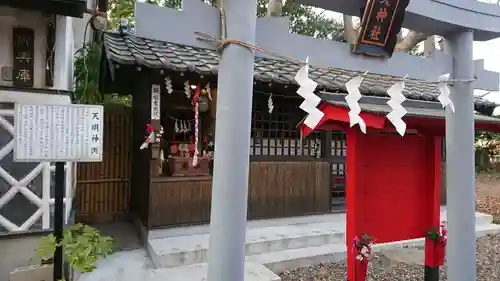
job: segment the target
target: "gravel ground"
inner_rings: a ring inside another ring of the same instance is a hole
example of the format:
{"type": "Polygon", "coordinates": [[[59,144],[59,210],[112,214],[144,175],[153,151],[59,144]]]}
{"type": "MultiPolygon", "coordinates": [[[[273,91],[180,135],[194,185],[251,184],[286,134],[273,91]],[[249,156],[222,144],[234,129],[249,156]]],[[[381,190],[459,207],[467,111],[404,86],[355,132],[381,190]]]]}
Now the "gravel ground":
{"type": "MultiPolygon", "coordinates": [[[[419,264],[411,264],[399,262],[394,262],[386,257],[383,253],[375,254],[370,262],[367,281],[393,281],[397,280],[412,281],[419,281],[423,280],[424,266],[419,264]]],[[[500,235],[494,235],[483,237],[478,239],[477,246],[477,277],[476,281],[491,281],[500,280],[500,235]]],[[[346,267],[345,262],[339,262],[337,263],[325,263],[310,267],[291,270],[280,273],[279,274],[283,281],[337,281],[346,280],[346,267]]],[[[448,280],[446,276],[446,263],[441,272],[441,281],[448,280]]]]}
{"type": "Polygon", "coordinates": [[[477,177],[476,184],[476,207],[478,211],[494,215],[494,223],[500,224],[500,174],[482,174],[477,177]]]}
{"type": "MultiPolygon", "coordinates": [[[[368,281],[402,280],[409,281],[423,281],[424,265],[412,263],[396,262],[382,252],[374,255],[369,265],[368,281]]],[[[495,281],[500,280],[500,234],[479,238],[477,242],[477,277],[476,281],[495,281]]],[[[340,262],[336,263],[325,263],[314,266],[286,271],[279,274],[283,281],[334,281],[346,280],[346,266],[345,262],[340,262]]],[[[477,210],[481,212],[492,214],[495,218],[495,223],[500,223],[500,177],[497,175],[479,175],[476,183],[477,193],[476,198],[477,210]]],[[[442,268],[440,281],[448,280],[446,274],[446,263],[442,268]]],[[[410,251],[403,249],[399,251],[410,251]]],[[[422,251],[418,254],[423,255],[422,251]]]]}

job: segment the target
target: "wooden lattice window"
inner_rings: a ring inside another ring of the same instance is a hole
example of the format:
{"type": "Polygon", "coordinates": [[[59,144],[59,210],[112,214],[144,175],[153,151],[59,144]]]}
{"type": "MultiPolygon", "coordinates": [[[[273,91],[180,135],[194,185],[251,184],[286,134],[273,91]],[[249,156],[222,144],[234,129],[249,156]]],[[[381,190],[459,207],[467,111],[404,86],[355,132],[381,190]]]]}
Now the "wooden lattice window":
{"type": "Polygon", "coordinates": [[[274,110],[270,114],[268,110],[268,95],[255,93],[253,102],[251,139],[250,154],[254,156],[311,156],[319,158],[322,144],[320,134],[314,133],[306,138],[301,138],[297,125],[305,115],[299,107],[301,99],[292,97],[273,96],[274,110]]]}

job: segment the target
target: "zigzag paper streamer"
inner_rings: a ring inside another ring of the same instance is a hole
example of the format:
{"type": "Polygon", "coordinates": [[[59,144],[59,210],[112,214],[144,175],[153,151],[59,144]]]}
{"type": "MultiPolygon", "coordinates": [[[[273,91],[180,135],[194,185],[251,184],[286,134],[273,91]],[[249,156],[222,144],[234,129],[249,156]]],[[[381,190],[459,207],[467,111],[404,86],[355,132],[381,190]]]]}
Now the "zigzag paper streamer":
{"type": "Polygon", "coordinates": [[[187,79],[184,83],[185,96],[189,99],[191,99],[192,93],[191,87],[189,82],[187,79]]]}
{"type": "Polygon", "coordinates": [[[317,108],[321,100],[318,96],[313,93],[317,86],[317,83],[310,79],[308,75],[309,68],[308,61],[308,56],[306,59],[306,63],[300,68],[295,77],[295,81],[300,85],[299,89],[297,90],[297,94],[304,98],[303,103],[298,107],[309,114],[304,121],[305,125],[312,129],[316,127],[323,117],[324,113],[317,108]]]}
{"type": "Polygon", "coordinates": [[[165,80],[165,85],[167,92],[169,95],[172,94],[173,90],[172,81],[170,78],[171,77],[166,76],[164,80],[165,80]]]}
{"type": "Polygon", "coordinates": [[[407,99],[402,93],[405,87],[404,81],[396,83],[389,88],[387,92],[391,99],[386,103],[391,107],[392,111],[388,114],[386,116],[396,129],[398,133],[402,136],[404,136],[406,129],[406,123],[402,119],[407,112],[405,108],[401,104],[407,99]]]}
{"type": "Polygon", "coordinates": [[[444,109],[447,105],[453,113],[455,113],[455,109],[452,101],[450,97],[450,89],[447,83],[450,77],[450,73],[439,76],[438,81],[439,81],[438,88],[441,94],[438,97],[438,99],[442,105],[444,109]]]}
{"type": "Polygon", "coordinates": [[[208,95],[209,100],[212,101],[212,95],[211,90],[210,83],[208,83],[205,85],[205,89],[208,95]]]}
{"type": "Polygon", "coordinates": [[[366,125],[364,121],[360,116],[361,110],[359,102],[362,96],[359,90],[359,86],[360,86],[364,78],[361,76],[357,76],[349,80],[345,85],[349,94],[345,98],[346,102],[350,109],[349,115],[350,123],[350,128],[357,124],[359,125],[361,131],[366,134],[366,125]]]}
{"type": "Polygon", "coordinates": [[[271,93],[268,99],[268,112],[271,113],[273,112],[274,106],[274,105],[272,97],[272,93],[271,93]]]}

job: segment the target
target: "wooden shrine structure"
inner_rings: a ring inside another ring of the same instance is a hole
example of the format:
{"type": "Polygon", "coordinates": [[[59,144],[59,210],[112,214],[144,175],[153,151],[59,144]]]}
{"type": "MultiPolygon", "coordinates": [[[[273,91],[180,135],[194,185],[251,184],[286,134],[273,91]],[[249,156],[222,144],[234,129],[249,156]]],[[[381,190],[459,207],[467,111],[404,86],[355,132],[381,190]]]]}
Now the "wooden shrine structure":
{"type": "MultiPolygon", "coordinates": [[[[208,280],[237,280],[243,272],[244,219],[274,217],[329,212],[331,208],[331,134],[318,135],[314,140],[325,139],[324,144],[308,150],[299,149],[293,156],[318,159],[318,147],[328,159],[308,166],[282,160],[283,147],[298,142],[302,148],[304,139],[286,123],[297,116],[294,110],[304,101],[290,97],[298,89],[292,77],[301,66],[259,52],[253,53],[230,44],[231,52],[218,54],[216,41],[200,40],[200,32],[219,39],[221,34],[220,10],[196,0],[184,0],[182,11],[137,2],[135,34],[119,33],[105,33],[101,87],[104,92],[119,92],[133,95],[134,145],[131,206],[146,229],[211,221],[211,248],[208,280]],[[139,149],[145,140],[147,123],[157,130],[163,125],[165,145],[151,144],[152,149],[139,149]],[[267,113],[269,117],[279,110],[289,112],[275,121],[265,122],[256,113],[267,113]],[[266,145],[276,158],[256,162],[266,145]],[[216,186],[212,191],[211,159],[214,136],[216,145],[213,181],[216,186]],[[220,271],[216,265],[222,261],[229,262],[228,270],[220,271]],[[272,93],[274,110],[269,114],[269,101],[272,93]],[[252,123],[254,128],[247,140],[247,129],[252,123]],[[252,164],[246,164],[247,151],[258,155],[248,155],[252,164]],[[192,154],[198,154],[197,163],[191,162],[192,154]],[[183,134],[190,125],[194,134],[183,134]],[[291,179],[289,175],[298,175],[303,172],[303,177],[291,179]],[[247,175],[249,179],[247,214],[247,175]],[[196,215],[185,213],[196,209],[196,215]],[[239,142],[243,153],[236,149],[239,142]],[[185,124],[194,118],[193,125],[185,124]]],[[[345,43],[321,40],[289,33],[287,18],[265,18],[254,20],[255,1],[229,0],[224,5],[226,22],[224,35],[298,60],[308,57],[311,65],[310,78],[316,81],[320,90],[345,92],[345,83],[355,76],[367,72],[377,74],[360,86],[360,92],[382,96],[390,86],[382,76],[406,77],[405,97],[427,100],[435,107],[439,93],[435,86],[424,81],[436,81],[442,75],[450,72],[452,79],[462,79],[471,82],[452,84],[452,97],[456,113],[440,111],[440,119],[446,115],[447,185],[453,185],[453,195],[448,194],[449,228],[449,253],[462,256],[448,259],[449,277],[455,281],[467,281],[475,279],[473,187],[474,173],[473,166],[473,108],[481,114],[491,114],[495,105],[472,97],[473,88],[497,91],[499,87],[499,74],[484,70],[482,61],[472,61],[472,40],[488,40],[500,36],[500,7],[468,0],[428,0],[412,1],[407,7],[403,26],[419,31],[445,36],[451,53],[436,52],[430,59],[396,53],[389,59],[375,59],[350,53],[351,47],[345,43]],[[342,70],[334,75],[325,68],[342,70]]],[[[433,171],[409,170],[413,178],[430,171],[434,176],[427,193],[416,194],[415,202],[430,195],[433,199],[429,212],[436,209],[437,157],[439,150],[436,135],[443,136],[443,121],[438,122],[442,127],[420,127],[416,120],[407,133],[412,135],[420,130],[425,137],[411,136],[391,137],[390,144],[399,145],[402,151],[412,145],[427,156],[411,155],[415,163],[429,163],[433,171]]],[[[363,1],[303,0],[299,2],[358,16],[363,1]]],[[[355,140],[362,142],[368,139],[382,145],[380,136],[372,136],[373,128],[387,134],[381,118],[367,114],[369,133],[363,137],[353,134],[355,140]]],[[[367,151],[348,153],[359,146],[347,147],[347,162],[359,163],[349,157],[369,157],[370,163],[382,155],[367,151]]],[[[435,224],[436,217],[432,217],[432,222],[423,220],[405,229],[407,236],[414,235],[425,224],[435,224]]],[[[479,125],[496,130],[496,120],[478,116],[479,125]]],[[[364,221],[362,213],[356,213],[355,223],[361,225],[364,221]]],[[[404,213],[416,217],[408,207],[404,213]]],[[[371,168],[383,169],[377,164],[371,168]]],[[[372,176],[381,176],[373,171],[372,176]]]]}

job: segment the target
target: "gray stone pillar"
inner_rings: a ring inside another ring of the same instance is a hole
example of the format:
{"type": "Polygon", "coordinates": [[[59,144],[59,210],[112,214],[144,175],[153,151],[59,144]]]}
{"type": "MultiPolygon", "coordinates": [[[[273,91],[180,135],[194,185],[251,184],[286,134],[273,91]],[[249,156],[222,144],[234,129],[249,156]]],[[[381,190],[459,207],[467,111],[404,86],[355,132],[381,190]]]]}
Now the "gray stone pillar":
{"type": "MultiPolygon", "coordinates": [[[[473,85],[469,83],[458,83],[453,86],[451,97],[455,107],[455,114],[451,113],[449,109],[446,110],[446,169],[447,183],[450,188],[447,194],[448,226],[449,231],[447,252],[448,256],[448,279],[455,281],[467,281],[476,280],[475,192],[474,147],[474,128],[473,85]]],[[[473,54],[473,34],[470,30],[448,38],[454,59],[453,64],[453,79],[472,79],[474,75],[473,54]]]]}
{"type": "MultiPolygon", "coordinates": [[[[235,44],[230,44],[222,52],[219,65],[215,141],[215,154],[211,212],[210,237],[208,259],[208,281],[244,281],[245,243],[247,216],[247,207],[251,119],[253,84],[254,54],[252,50],[235,44]]],[[[257,5],[256,0],[224,0],[224,6],[228,39],[234,39],[253,44],[255,43],[256,16],[257,5]]]]}

